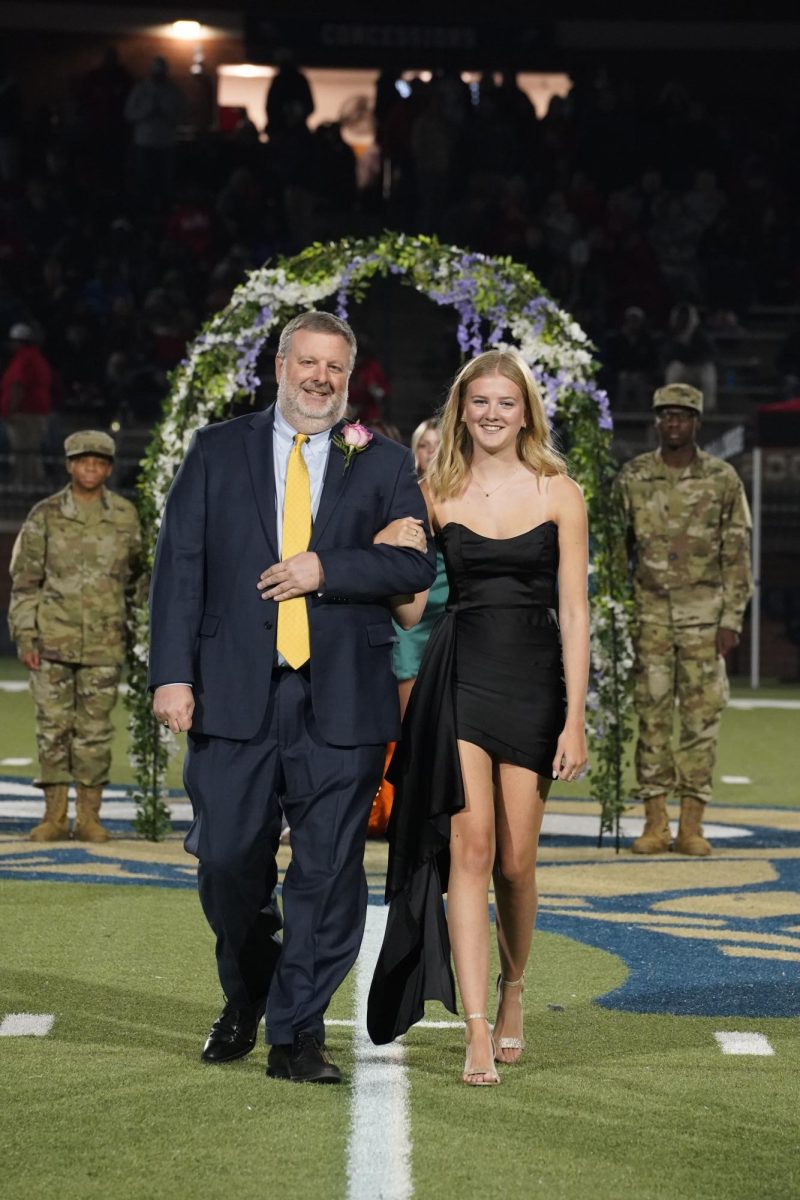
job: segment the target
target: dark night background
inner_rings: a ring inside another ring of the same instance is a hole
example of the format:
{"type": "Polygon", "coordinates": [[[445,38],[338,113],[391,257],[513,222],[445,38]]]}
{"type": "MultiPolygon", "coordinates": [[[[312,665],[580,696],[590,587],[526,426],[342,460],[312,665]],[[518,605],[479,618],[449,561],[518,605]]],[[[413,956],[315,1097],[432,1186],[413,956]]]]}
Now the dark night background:
{"type": "MultiPolygon", "coordinates": [[[[116,485],[130,495],[139,458],[167,390],[167,375],[208,315],[223,306],[248,269],[314,241],[402,229],[526,262],[587,330],[596,345],[616,424],[615,451],[621,461],[654,444],[648,398],[679,353],[714,383],[702,440],[712,443],[743,426],[747,445],[732,460],[749,485],[752,444],[765,444],[763,673],[795,681],[800,673],[800,444],[790,417],[759,413],[760,406],[794,399],[800,391],[800,217],[800,120],[796,75],[800,22],[782,20],[783,5],[763,3],[746,18],[731,16],[729,5],[559,4],[557,19],[528,4],[495,3],[469,19],[464,5],[216,4],[194,9],[61,0],[39,5],[9,0],[0,7],[0,330],[28,323],[53,372],[52,409],[42,450],[46,478],[34,486],[21,477],[0,420],[0,610],[7,604],[6,563],[17,527],[34,500],[61,484],[64,433],[87,425],[114,429],[121,452],[116,485]],[[220,104],[224,65],[279,66],[288,52],[312,83],[311,113],[296,75],[285,69],[286,101],[274,107],[269,133],[236,105],[220,104]],[[157,156],[140,152],[125,103],[157,54],[166,58],[176,100],[173,144],[157,156]],[[571,91],[538,115],[513,74],[570,77],[571,91]],[[372,71],[320,122],[323,71],[372,71]],[[203,39],[175,40],[168,24],[195,19],[205,26],[203,39]],[[686,312],[699,322],[687,352],[686,312]]],[[[378,414],[404,436],[437,406],[457,359],[452,319],[417,296],[377,284],[352,319],[389,383],[378,414]]],[[[746,637],[732,667],[744,674],[749,654],[746,637]]],[[[12,351],[1,341],[0,370],[12,351]]]]}

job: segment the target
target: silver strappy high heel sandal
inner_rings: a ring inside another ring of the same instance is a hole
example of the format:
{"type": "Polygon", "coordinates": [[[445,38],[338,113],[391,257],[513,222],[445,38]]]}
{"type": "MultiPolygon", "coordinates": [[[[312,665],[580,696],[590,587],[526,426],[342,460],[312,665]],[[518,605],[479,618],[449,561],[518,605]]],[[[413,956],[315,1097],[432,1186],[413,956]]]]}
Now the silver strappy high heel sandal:
{"type": "MultiPolygon", "coordinates": [[[[522,1052],[525,1048],[525,1042],[524,1037],[517,1038],[501,1036],[495,1042],[496,1050],[500,1049],[504,1050],[509,1049],[521,1051],[516,1059],[509,1061],[498,1058],[495,1052],[495,1060],[510,1065],[518,1062],[522,1052]]],[[[519,996],[521,1015],[522,1011],[524,987],[524,971],[520,978],[514,981],[503,979],[502,975],[498,975],[497,984],[497,990],[498,1012],[503,999],[503,993],[505,988],[519,987],[520,991],[519,996]]]]}
{"type": "MultiPolygon", "coordinates": [[[[487,1066],[472,1066],[470,1057],[471,1043],[467,1044],[466,1055],[463,1074],[463,1083],[472,1086],[492,1086],[501,1083],[500,1078],[495,1066],[496,1057],[494,1040],[490,1035],[491,1057],[487,1066]]],[[[465,1026],[469,1021],[480,1020],[485,1021],[491,1031],[491,1027],[487,1015],[479,1013],[465,1015],[465,1026]]]]}

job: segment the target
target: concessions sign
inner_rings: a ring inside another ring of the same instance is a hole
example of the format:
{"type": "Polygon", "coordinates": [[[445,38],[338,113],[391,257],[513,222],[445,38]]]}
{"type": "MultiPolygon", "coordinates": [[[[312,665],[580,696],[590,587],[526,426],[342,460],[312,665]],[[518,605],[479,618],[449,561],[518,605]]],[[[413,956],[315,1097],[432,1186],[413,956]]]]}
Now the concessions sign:
{"type": "Polygon", "coordinates": [[[427,19],[405,17],[401,6],[394,18],[382,15],[365,18],[342,16],[336,6],[283,13],[278,5],[270,5],[268,11],[250,10],[245,15],[245,42],[247,58],[253,62],[273,63],[287,50],[299,65],[412,69],[450,68],[460,70],[520,70],[538,67],[540,57],[552,44],[551,23],[515,18],[468,17],[462,8],[462,18],[437,17],[435,10],[427,19]]]}

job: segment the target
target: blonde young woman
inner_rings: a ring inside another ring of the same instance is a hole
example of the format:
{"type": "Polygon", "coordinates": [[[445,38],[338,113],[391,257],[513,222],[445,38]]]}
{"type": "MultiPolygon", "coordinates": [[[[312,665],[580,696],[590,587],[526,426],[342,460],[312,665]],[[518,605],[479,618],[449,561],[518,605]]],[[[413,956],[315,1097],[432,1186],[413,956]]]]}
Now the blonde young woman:
{"type": "MultiPolygon", "coordinates": [[[[404,721],[403,737],[390,774],[397,791],[391,822],[387,896],[391,903],[386,934],[370,993],[368,1028],[376,1043],[390,1041],[423,1016],[425,999],[437,998],[456,1012],[450,950],[464,1009],[467,1046],[462,1081],[478,1087],[500,1083],[496,1064],[515,1064],[523,1052],[523,981],[537,910],[535,864],[545,801],[553,779],[576,780],[587,761],[584,719],[589,653],[587,520],[582,495],[553,446],[543,405],[528,367],[515,351],[488,351],[466,364],[456,376],[441,418],[442,445],[423,485],[431,521],[444,553],[451,588],[447,612],[431,635],[404,721]],[[487,1018],[490,945],[488,891],[493,877],[500,966],[494,1029],[487,1018]],[[447,891],[447,920],[440,898],[447,891]]],[[[424,607],[425,595],[395,600],[395,618],[412,625],[424,607]]]]}

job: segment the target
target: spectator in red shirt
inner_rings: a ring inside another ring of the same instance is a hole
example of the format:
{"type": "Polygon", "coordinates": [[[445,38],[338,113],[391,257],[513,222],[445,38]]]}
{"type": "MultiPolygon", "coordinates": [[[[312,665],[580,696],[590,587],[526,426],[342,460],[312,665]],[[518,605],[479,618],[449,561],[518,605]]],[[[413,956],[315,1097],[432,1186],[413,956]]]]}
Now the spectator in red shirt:
{"type": "Polygon", "coordinates": [[[39,486],[45,483],[44,467],[41,455],[41,446],[46,432],[52,397],[52,373],[49,363],[36,345],[32,328],[20,322],[12,326],[9,333],[12,355],[0,382],[0,416],[6,421],[9,437],[15,455],[13,479],[18,483],[39,486]]]}
{"type": "Polygon", "coordinates": [[[370,425],[383,417],[383,401],[389,391],[389,383],[377,357],[370,339],[365,334],[359,334],[359,356],[350,378],[348,393],[350,412],[354,420],[370,425]]]}

